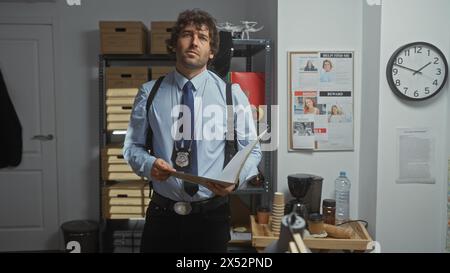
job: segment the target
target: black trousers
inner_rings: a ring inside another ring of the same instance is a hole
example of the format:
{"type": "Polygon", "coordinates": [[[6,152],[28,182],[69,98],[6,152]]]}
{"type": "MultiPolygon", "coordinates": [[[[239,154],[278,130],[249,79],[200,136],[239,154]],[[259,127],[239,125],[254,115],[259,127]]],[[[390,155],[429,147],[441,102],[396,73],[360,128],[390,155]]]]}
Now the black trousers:
{"type": "Polygon", "coordinates": [[[141,252],[146,253],[168,253],[172,252],[179,253],[225,253],[227,249],[227,244],[230,239],[230,210],[228,202],[208,212],[186,215],[179,215],[172,211],[163,209],[151,201],[146,214],[146,221],[142,237],[141,246],[141,252]]]}

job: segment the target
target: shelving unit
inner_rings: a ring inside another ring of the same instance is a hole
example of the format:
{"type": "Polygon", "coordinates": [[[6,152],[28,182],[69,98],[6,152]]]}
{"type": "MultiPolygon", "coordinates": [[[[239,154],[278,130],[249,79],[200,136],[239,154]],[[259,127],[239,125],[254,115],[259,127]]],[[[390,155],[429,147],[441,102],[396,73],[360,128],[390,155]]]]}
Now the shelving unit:
{"type": "MultiPolygon", "coordinates": [[[[124,132],[117,131],[114,133],[107,130],[106,103],[106,68],[120,66],[147,66],[147,67],[175,65],[175,60],[168,55],[150,54],[143,55],[99,55],[99,92],[100,130],[99,135],[100,151],[107,145],[114,143],[123,143],[124,137],[124,132]]],[[[253,39],[251,40],[233,40],[232,58],[245,58],[245,71],[249,72],[253,70],[253,63],[255,56],[260,56],[264,58],[265,84],[265,99],[267,106],[267,119],[270,128],[271,113],[270,108],[274,101],[273,74],[272,68],[273,58],[272,44],[270,40],[253,39]]],[[[260,166],[266,179],[264,183],[261,187],[251,187],[247,189],[234,192],[233,194],[240,196],[245,195],[249,195],[251,200],[251,206],[254,210],[260,203],[268,205],[270,201],[270,195],[275,189],[276,184],[272,179],[274,176],[274,158],[275,152],[265,151],[260,166]]],[[[112,240],[109,229],[114,229],[115,226],[123,226],[123,220],[115,220],[105,219],[102,214],[103,208],[103,203],[100,199],[100,219],[102,236],[100,236],[102,250],[110,252],[108,240],[112,240]]],[[[102,193],[103,189],[109,182],[103,178],[100,171],[99,181],[100,193],[102,193]]],[[[102,168],[100,159],[99,170],[102,168]]]]}

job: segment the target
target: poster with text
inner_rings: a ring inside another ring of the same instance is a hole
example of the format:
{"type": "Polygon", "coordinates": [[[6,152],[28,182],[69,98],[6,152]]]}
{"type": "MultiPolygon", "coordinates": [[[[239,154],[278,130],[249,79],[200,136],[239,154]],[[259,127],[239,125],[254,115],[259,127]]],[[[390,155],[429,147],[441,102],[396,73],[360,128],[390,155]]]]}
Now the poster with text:
{"type": "Polygon", "coordinates": [[[289,52],[289,93],[290,103],[289,124],[290,150],[312,149],[317,150],[353,150],[354,146],[353,132],[354,128],[353,105],[354,79],[354,53],[350,51],[324,51],[308,52],[289,52]],[[305,130],[307,123],[313,132],[307,134],[305,130]]]}

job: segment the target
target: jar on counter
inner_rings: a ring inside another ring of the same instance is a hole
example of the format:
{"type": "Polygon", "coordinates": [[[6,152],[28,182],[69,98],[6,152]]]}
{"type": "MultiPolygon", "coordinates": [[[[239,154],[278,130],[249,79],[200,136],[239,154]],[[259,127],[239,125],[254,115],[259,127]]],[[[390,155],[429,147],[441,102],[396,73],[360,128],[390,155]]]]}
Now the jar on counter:
{"type": "Polygon", "coordinates": [[[312,234],[321,234],[325,231],[324,226],[323,218],[321,214],[317,213],[314,213],[310,214],[308,222],[308,229],[311,235],[312,234]]]}
{"type": "Polygon", "coordinates": [[[269,208],[265,207],[259,207],[257,211],[257,217],[256,217],[258,225],[259,224],[268,224],[269,222],[269,217],[271,213],[269,208]]]}
{"type": "Polygon", "coordinates": [[[322,212],[325,224],[334,225],[335,225],[335,217],[336,205],[336,201],[333,199],[324,199],[322,205],[322,212]]]}

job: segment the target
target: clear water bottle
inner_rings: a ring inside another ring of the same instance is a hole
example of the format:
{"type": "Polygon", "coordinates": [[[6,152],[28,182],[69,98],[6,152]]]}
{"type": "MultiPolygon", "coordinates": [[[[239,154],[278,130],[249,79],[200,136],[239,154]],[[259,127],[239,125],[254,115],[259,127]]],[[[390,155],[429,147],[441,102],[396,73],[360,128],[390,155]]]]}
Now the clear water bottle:
{"type": "Polygon", "coordinates": [[[335,219],[336,225],[338,225],[349,220],[349,209],[350,189],[351,185],[350,181],[346,176],[346,172],[341,171],[339,177],[335,181],[335,188],[336,210],[335,219]]]}

